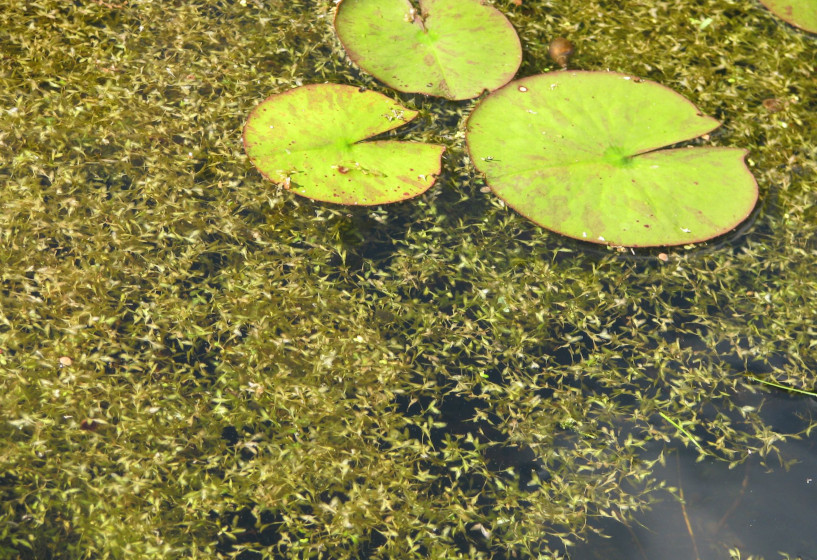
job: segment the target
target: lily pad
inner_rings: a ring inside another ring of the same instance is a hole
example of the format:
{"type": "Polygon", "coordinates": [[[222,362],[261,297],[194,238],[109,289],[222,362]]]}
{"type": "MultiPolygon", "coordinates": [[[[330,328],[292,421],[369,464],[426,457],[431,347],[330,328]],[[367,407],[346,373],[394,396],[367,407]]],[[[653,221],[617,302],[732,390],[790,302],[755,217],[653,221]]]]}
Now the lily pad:
{"type": "Polygon", "coordinates": [[[760,0],[770,11],[788,23],[795,26],[812,33],[817,33],[817,0],[760,0]]]}
{"type": "Polygon", "coordinates": [[[420,0],[416,9],[409,0],[343,0],[336,10],[335,29],[350,58],[363,69],[394,89],[460,100],[476,97],[484,91],[499,88],[513,78],[521,63],[522,53],[519,39],[512,25],[501,12],[479,0],[420,0]]]}
{"type": "Polygon", "coordinates": [[[476,168],[483,173],[493,192],[517,211],[539,225],[568,236],[597,243],[624,246],[664,246],[698,242],[723,234],[738,225],[750,214],[757,200],[757,184],[743,161],[746,151],[734,148],[660,148],[694,138],[720,126],[717,120],[703,115],[691,102],[664,86],[621,74],[609,72],[553,72],[512,82],[482,100],[468,119],[466,134],[468,148],[476,168]]]}
{"type": "Polygon", "coordinates": [[[343,204],[374,205],[400,201],[417,196],[432,186],[441,168],[441,156],[445,148],[439,145],[389,140],[360,142],[370,137],[399,127],[415,118],[417,112],[406,108],[381,94],[351,86],[332,84],[317,84],[297,88],[269,97],[252,111],[244,128],[244,145],[249,158],[264,176],[298,194],[312,199],[343,204]]]}

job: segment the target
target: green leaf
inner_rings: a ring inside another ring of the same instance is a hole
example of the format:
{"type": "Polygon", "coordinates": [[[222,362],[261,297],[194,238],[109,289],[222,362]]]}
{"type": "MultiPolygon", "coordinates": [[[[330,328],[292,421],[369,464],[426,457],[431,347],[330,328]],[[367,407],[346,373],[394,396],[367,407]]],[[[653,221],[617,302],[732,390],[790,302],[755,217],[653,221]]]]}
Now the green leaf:
{"type": "Polygon", "coordinates": [[[418,10],[407,0],[344,0],[338,7],[335,19],[336,31],[350,58],[363,69],[394,89],[443,97],[454,100],[468,99],[478,96],[485,90],[495,90],[513,78],[521,62],[522,51],[518,36],[507,18],[498,10],[477,0],[420,0],[418,10]]]}
{"type": "Polygon", "coordinates": [[[417,113],[376,92],[363,91],[356,87],[333,84],[316,84],[293,89],[268,98],[252,111],[244,128],[244,145],[249,158],[264,176],[300,195],[317,200],[342,204],[375,205],[405,200],[421,194],[433,185],[441,168],[441,156],[445,148],[440,145],[385,140],[360,142],[367,138],[399,127],[415,118],[417,113]]]}
{"type": "Polygon", "coordinates": [[[686,148],[662,150],[657,149],[696,137],[719,127],[719,122],[702,114],[689,100],[658,84],[611,72],[554,72],[515,81],[482,100],[468,120],[466,137],[472,160],[496,195],[533,222],[564,235],[588,241],[619,246],[663,246],[699,242],[727,232],[747,217],[757,201],[757,184],[744,163],[745,150],[730,148],[686,148]]]}
{"type": "Polygon", "coordinates": [[[795,26],[812,33],[817,33],[817,0],[760,0],[771,12],[788,23],[795,26]]]}

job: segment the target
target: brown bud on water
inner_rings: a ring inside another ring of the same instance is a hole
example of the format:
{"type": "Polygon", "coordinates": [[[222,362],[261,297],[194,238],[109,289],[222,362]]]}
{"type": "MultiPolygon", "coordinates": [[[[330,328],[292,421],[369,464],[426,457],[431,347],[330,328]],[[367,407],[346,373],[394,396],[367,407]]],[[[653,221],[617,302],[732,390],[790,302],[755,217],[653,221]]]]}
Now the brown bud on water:
{"type": "Polygon", "coordinates": [[[762,103],[763,107],[771,113],[776,113],[782,111],[784,108],[784,104],[779,99],[774,98],[763,99],[762,103]]]}
{"type": "Polygon", "coordinates": [[[569,60],[574,53],[574,46],[572,42],[564,38],[560,37],[555,39],[550,43],[548,53],[552,60],[563,68],[567,68],[569,60]]]}

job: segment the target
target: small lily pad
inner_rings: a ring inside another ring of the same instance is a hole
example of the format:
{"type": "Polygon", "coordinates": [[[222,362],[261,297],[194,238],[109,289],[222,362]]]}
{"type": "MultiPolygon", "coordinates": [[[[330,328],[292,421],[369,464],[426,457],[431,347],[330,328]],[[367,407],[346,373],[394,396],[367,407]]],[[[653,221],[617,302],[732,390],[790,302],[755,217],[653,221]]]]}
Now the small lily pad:
{"type": "Polygon", "coordinates": [[[420,0],[416,9],[409,0],[343,0],[336,10],[335,29],[350,58],[363,69],[394,89],[460,100],[479,96],[485,90],[494,90],[512,79],[521,63],[522,52],[519,39],[512,25],[501,12],[479,0],[420,0]]]}
{"type": "Polygon", "coordinates": [[[660,148],[694,138],[719,126],[718,121],[702,114],[691,102],[664,86],[613,72],[553,72],[512,82],[482,100],[468,119],[466,137],[472,160],[495,194],[516,210],[539,225],[568,236],[597,243],[631,247],[678,245],[702,241],[723,234],[738,225],[750,214],[757,200],[757,184],[743,161],[746,151],[734,148],[660,148]]]}
{"type": "Polygon", "coordinates": [[[817,0],[760,0],[771,12],[788,23],[795,26],[812,33],[817,33],[817,0]]]}
{"type": "Polygon", "coordinates": [[[252,111],[244,128],[244,145],[249,158],[265,177],[299,194],[312,199],[343,204],[374,205],[400,201],[420,195],[433,185],[441,168],[441,156],[445,148],[439,145],[389,140],[360,142],[370,137],[399,127],[416,117],[417,112],[404,107],[384,95],[350,86],[333,84],[318,84],[300,87],[269,97],[252,111]]]}

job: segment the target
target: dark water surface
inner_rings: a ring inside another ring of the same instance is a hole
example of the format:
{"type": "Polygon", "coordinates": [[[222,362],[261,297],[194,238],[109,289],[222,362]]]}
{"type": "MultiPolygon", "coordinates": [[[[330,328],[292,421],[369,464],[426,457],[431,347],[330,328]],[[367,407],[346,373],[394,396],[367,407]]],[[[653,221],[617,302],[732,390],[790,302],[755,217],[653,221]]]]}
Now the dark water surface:
{"type": "MultiPolygon", "coordinates": [[[[792,463],[782,466],[778,461],[753,458],[730,470],[725,462],[708,460],[698,461],[698,454],[686,448],[674,449],[667,453],[665,466],[657,469],[655,474],[683,493],[683,508],[676,492],[651,507],[651,511],[637,515],[637,522],[627,527],[617,523],[602,523],[610,538],[592,537],[572,551],[570,557],[575,559],[640,560],[719,560],[729,558],[785,558],[811,560],[817,558],[817,435],[791,440],[780,445],[783,457],[792,463]]],[[[779,429],[797,431],[800,422],[796,415],[813,415],[817,409],[812,399],[770,394],[765,404],[767,418],[779,429]]]]}

